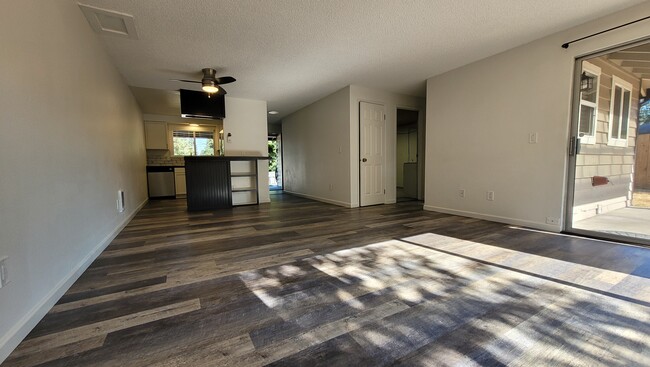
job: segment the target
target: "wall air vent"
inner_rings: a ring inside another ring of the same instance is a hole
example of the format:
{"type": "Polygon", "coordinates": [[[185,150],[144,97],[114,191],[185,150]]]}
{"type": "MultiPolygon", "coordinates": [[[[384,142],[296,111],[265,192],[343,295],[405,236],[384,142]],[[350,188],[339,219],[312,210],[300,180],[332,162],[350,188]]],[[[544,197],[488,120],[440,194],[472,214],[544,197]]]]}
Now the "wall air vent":
{"type": "Polygon", "coordinates": [[[98,33],[134,39],[138,38],[135,26],[134,17],[131,15],[114,11],[99,8],[79,3],[79,6],[93,29],[98,33]]]}

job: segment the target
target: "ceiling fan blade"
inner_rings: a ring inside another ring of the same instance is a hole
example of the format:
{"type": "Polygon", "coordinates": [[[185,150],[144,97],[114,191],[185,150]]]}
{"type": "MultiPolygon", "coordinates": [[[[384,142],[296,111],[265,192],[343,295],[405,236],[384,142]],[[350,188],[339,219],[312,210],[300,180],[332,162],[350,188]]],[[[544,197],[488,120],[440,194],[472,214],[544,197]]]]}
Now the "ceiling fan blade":
{"type": "Polygon", "coordinates": [[[201,84],[203,82],[199,81],[188,80],[176,79],[169,79],[172,81],[182,82],[193,83],[197,83],[201,84]]]}
{"type": "Polygon", "coordinates": [[[224,76],[226,77],[215,78],[215,83],[218,84],[218,85],[231,83],[236,81],[236,79],[230,76],[224,76]]]}
{"type": "Polygon", "coordinates": [[[227,91],[221,86],[219,86],[219,92],[218,90],[217,94],[222,95],[228,94],[227,93],[227,91]]]}

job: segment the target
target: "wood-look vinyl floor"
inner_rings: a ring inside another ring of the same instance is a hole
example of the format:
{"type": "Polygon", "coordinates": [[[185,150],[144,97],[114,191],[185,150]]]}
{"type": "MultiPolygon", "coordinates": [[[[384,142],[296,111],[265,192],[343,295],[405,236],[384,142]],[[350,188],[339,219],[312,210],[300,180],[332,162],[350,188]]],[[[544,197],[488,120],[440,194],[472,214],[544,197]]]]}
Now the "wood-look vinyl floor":
{"type": "Polygon", "coordinates": [[[271,204],[189,214],[182,200],[150,202],[127,226],[2,365],[8,366],[439,366],[452,365],[533,366],[650,366],[650,249],[528,230],[486,221],[423,211],[420,203],[410,202],[357,209],[347,209],[278,193],[271,204]]]}

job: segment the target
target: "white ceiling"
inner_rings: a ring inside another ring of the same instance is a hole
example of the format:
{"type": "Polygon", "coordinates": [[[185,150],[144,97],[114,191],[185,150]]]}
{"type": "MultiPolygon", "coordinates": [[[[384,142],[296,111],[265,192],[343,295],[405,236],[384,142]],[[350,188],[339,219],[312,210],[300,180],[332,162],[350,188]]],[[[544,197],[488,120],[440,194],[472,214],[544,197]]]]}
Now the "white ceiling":
{"type": "MultiPolygon", "coordinates": [[[[218,76],[231,75],[238,81],[225,86],[230,96],[266,100],[270,110],[279,110],[279,115],[269,116],[272,122],[349,84],[357,84],[409,95],[424,96],[427,78],[587,21],[639,3],[643,0],[385,0],[80,0],[86,4],[133,15],[139,39],[135,40],[107,35],[100,36],[115,64],[130,86],[163,90],[196,89],[195,85],[168,81],[173,78],[200,78],[200,68],[216,67],[218,76]]],[[[169,110],[170,106],[161,106],[161,111],[169,110]]]]}

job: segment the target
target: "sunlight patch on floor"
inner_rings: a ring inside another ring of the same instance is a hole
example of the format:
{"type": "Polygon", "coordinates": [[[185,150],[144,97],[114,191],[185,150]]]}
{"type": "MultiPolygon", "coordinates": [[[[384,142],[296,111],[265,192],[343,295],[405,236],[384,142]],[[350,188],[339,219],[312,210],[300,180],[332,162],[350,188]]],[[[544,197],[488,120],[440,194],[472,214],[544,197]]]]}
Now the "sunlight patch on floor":
{"type": "Polygon", "coordinates": [[[608,270],[447,236],[427,233],[398,240],[385,241],[304,258],[291,264],[245,272],[239,277],[256,296],[289,324],[298,320],[298,326],[313,317],[324,317],[324,324],[297,336],[293,348],[302,348],[347,334],[369,353],[392,353],[393,358],[404,358],[403,351],[427,347],[423,355],[441,355],[471,366],[476,359],[493,358],[501,363],[518,365],[545,364],[568,365],[579,355],[587,363],[614,363],[619,357],[626,361],[638,361],[640,351],[648,349],[650,317],[648,306],[628,301],[643,298],[643,288],[615,287],[622,281],[648,285],[647,279],[608,270]],[[431,338],[444,337],[449,330],[459,334],[481,354],[470,358],[443,344],[431,343],[431,338]],[[328,320],[332,312],[344,318],[328,320]]]}

